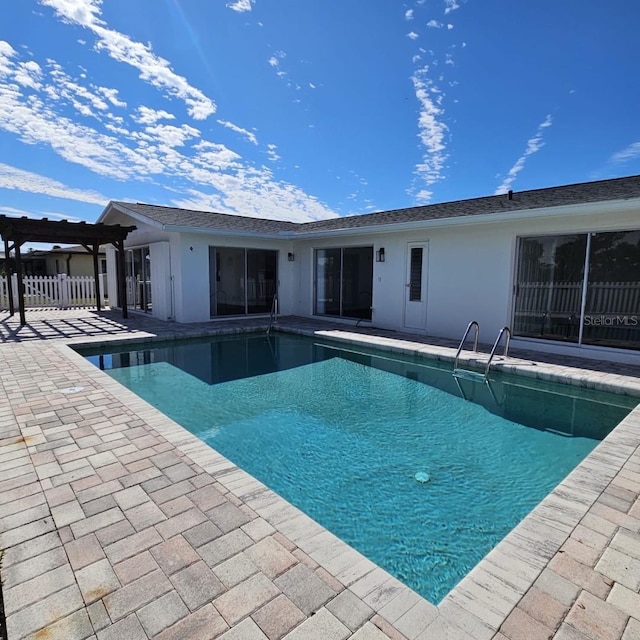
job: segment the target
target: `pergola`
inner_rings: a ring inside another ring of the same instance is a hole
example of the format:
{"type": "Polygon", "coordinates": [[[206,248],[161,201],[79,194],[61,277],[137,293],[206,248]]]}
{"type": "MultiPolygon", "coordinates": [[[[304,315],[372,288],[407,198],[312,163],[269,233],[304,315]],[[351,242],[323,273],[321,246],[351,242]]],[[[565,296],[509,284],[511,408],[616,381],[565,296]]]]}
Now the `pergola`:
{"type": "MultiPolygon", "coordinates": [[[[5,259],[7,276],[10,276],[10,252],[15,251],[15,263],[17,278],[20,325],[25,326],[24,284],[22,276],[21,246],[26,242],[46,242],[66,244],[79,244],[92,254],[96,292],[97,310],[101,310],[98,255],[100,245],[111,244],[117,248],[118,274],[118,288],[123,317],[127,319],[126,289],[124,253],[124,239],[137,227],[133,226],[126,227],[119,225],[93,224],[82,222],[54,221],[46,219],[17,218],[0,215],[0,235],[4,241],[5,259]]],[[[8,286],[10,314],[14,316],[15,310],[12,287],[8,286]]]]}

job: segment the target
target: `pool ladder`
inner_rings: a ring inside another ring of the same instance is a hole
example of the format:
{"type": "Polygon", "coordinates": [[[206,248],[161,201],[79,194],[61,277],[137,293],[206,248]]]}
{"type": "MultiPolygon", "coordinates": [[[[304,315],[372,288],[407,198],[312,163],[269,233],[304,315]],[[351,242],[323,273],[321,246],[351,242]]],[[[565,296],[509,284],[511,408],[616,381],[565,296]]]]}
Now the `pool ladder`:
{"type": "Polygon", "coordinates": [[[496,353],[501,340],[504,334],[506,336],[503,356],[507,357],[511,336],[511,329],[507,326],[501,328],[491,350],[484,372],[482,373],[467,369],[460,369],[458,366],[458,361],[466,340],[472,329],[474,330],[473,352],[478,353],[479,323],[476,321],[471,321],[468,325],[464,333],[455,356],[453,370],[453,375],[463,377],[481,382],[485,381],[489,372],[492,361],[496,353]]]}
{"type": "Polygon", "coordinates": [[[278,302],[277,293],[273,297],[270,314],[269,322],[266,334],[268,336],[270,335],[274,322],[277,318],[278,310],[278,302]]]}

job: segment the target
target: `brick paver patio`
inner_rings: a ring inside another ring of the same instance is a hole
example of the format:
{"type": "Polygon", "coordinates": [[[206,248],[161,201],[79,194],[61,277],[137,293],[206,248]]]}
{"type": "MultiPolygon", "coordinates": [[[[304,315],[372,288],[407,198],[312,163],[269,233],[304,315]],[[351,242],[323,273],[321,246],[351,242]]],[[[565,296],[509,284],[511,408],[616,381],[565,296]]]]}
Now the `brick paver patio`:
{"type": "MultiPolygon", "coordinates": [[[[29,311],[25,329],[4,314],[0,320],[0,548],[6,549],[1,571],[9,640],[25,638],[77,640],[198,639],[377,640],[383,638],[418,640],[539,640],[631,640],[640,638],[640,408],[635,411],[435,608],[237,467],[69,349],[67,344],[150,337],[182,337],[220,330],[234,331],[263,325],[263,320],[190,326],[162,323],[137,316],[125,323],[112,313],[29,311]]],[[[577,371],[549,356],[537,364],[509,358],[501,366],[539,377],[571,378],[572,383],[618,389],[640,396],[640,367],[602,364],[577,371]]],[[[347,327],[293,319],[280,322],[289,330],[330,334],[335,338],[451,358],[450,343],[383,332],[359,331],[347,327]]]]}

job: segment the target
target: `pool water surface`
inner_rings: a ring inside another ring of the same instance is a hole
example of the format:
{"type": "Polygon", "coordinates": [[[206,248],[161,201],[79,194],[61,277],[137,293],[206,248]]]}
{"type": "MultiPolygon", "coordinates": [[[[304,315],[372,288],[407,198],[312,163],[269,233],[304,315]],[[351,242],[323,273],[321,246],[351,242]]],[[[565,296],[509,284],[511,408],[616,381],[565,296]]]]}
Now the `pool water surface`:
{"type": "Polygon", "coordinates": [[[449,369],[433,361],[366,349],[352,349],[299,336],[277,334],[269,338],[252,334],[239,337],[138,345],[131,351],[83,350],[83,354],[115,378],[433,603],[438,603],[455,584],[559,483],[637,403],[632,398],[509,376],[495,376],[489,385],[453,377],[449,369]]]}

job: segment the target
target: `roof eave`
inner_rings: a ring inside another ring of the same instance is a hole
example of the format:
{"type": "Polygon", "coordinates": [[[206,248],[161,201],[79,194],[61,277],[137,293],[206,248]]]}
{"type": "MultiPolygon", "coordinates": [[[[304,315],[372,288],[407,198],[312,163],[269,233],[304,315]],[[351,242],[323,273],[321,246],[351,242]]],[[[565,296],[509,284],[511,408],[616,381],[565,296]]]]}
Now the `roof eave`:
{"type": "Polygon", "coordinates": [[[264,239],[288,241],[298,236],[292,231],[266,232],[261,232],[242,230],[218,229],[212,228],[196,227],[173,225],[163,225],[163,230],[180,233],[189,233],[203,235],[212,235],[230,237],[242,237],[258,239],[264,239]]]}
{"type": "Polygon", "coordinates": [[[640,197],[622,200],[604,201],[528,209],[513,210],[506,212],[496,212],[473,215],[465,215],[426,220],[419,220],[407,222],[401,222],[315,231],[300,231],[295,234],[295,239],[310,239],[335,236],[366,235],[382,233],[408,231],[416,229],[435,228],[495,223],[513,220],[553,217],[582,214],[587,215],[600,214],[604,212],[622,212],[640,208],[640,197]]]}

